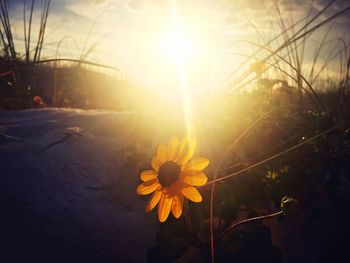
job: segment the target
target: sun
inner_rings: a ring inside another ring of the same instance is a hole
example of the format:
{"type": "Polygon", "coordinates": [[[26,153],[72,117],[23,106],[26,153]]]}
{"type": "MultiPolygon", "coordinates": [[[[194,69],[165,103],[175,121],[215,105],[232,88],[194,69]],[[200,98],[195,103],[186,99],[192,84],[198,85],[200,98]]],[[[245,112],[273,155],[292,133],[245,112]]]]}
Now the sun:
{"type": "Polygon", "coordinates": [[[176,29],[165,37],[162,43],[162,50],[164,54],[168,61],[174,63],[182,65],[188,63],[198,54],[199,48],[198,42],[193,35],[191,35],[179,29],[176,29]]]}

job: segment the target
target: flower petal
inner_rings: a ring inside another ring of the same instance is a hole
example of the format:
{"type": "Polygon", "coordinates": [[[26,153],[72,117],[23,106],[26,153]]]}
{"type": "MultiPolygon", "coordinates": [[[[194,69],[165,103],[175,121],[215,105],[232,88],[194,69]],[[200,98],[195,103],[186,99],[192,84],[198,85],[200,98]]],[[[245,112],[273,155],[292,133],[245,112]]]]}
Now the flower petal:
{"type": "Polygon", "coordinates": [[[196,148],[196,142],[195,140],[191,140],[187,137],[185,137],[179,147],[179,153],[177,159],[179,164],[181,165],[185,165],[191,158],[196,148]]]}
{"type": "Polygon", "coordinates": [[[207,167],[209,163],[209,160],[206,158],[197,158],[188,162],[183,168],[183,170],[189,169],[192,170],[198,170],[200,171],[207,167]]]}
{"type": "Polygon", "coordinates": [[[164,144],[160,144],[157,149],[157,159],[160,164],[162,164],[167,161],[167,156],[168,158],[167,151],[168,151],[166,146],[164,144]]]}
{"type": "Polygon", "coordinates": [[[158,218],[160,222],[164,222],[167,218],[170,212],[173,200],[173,198],[168,195],[162,194],[159,205],[158,206],[158,218]]]}
{"type": "Polygon", "coordinates": [[[178,147],[180,143],[179,139],[176,137],[174,137],[170,139],[168,146],[168,160],[171,161],[175,160],[177,154],[178,148],[178,147]]]}
{"type": "Polygon", "coordinates": [[[196,188],[192,186],[187,186],[189,187],[183,187],[181,190],[182,193],[185,197],[194,202],[201,202],[202,200],[202,198],[200,194],[196,188]]]}
{"type": "Polygon", "coordinates": [[[138,186],[136,190],[137,194],[142,195],[146,195],[151,193],[156,190],[160,185],[157,179],[156,179],[146,182],[143,183],[138,186]]]}
{"type": "Polygon", "coordinates": [[[183,208],[183,203],[184,199],[183,195],[175,195],[173,199],[172,208],[171,206],[171,211],[175,218],[179,218],[181,216],[183,208]]]}
{"type": "Polygon", "coordinates": [[[149,200],[146,206],[145,210],[146,212],[150,212],[158,203],[162,195],[162,190],[160,189],[154,192],[152,196],[149,200]]]}
{"type": "Polygon", "coordinates": [[[203,172],[196,170],[185,170],[180,175],[184,183],[194,186],[202,186],[207,183],[207,179],[208,180],[206,176],[203,172]]]}
{"type": "Polygon", "coordinates": [[[158,175],[156,171],[152,170],[145,170],[147,171],[143,171],[140,175],[140,179],[144,182],[146,182],[157,178],[157,174],[158,175]]]}
{"type": "Polygon", "coordinates": [[[152,167],[155,171],[159,171],[159,168],[161,164],[158,160],[157,157],[154,157],[151,162],[152,167]]]}

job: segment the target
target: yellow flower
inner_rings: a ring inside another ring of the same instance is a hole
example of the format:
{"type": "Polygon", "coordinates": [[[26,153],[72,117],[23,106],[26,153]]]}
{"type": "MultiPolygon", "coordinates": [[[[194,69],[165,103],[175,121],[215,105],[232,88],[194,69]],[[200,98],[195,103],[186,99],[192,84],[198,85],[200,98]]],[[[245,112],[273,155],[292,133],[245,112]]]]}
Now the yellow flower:
{"type": "Polygon", "coordinates": [[[209,165],[209,160],[205,158],[201,158],[191,159],[196,147],[195,142],[191,141],[187,138],[180,140],[174,136],[169,142],[167,146],[162,144],[158,146],[156,155],[153,159],[151,163],[153,170],[148,170],[141,172],[140,177],[143,183],[138,186],[136,190],[137,194],[142,195],[153,193],[146,206],[146,212],[151,211],[158,203],[158,217],[160,222],[164,222],[171,211],[175,218],[179,218],[182,213],[184,201],[184,197],[194,202],[202,202],[202,197],[198,191],[194,186],[201,186],[207,183],[207,176],[201,171],[209,165]]]}

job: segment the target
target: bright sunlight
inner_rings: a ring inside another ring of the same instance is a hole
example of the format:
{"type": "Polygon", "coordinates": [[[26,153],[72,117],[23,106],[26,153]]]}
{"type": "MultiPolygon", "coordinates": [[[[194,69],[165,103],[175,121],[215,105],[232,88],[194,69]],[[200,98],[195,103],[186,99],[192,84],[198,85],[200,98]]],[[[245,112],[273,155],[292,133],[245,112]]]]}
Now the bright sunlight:
{"type": "Polygon", "coordinates": [[[186,69],[187,64],[194,58],[198,51],[198,46],[195,41],[193,37],[191,39],[191,35],[185,34],[183,30],[181,30],[179,24],[174,24],[175,30],[166,38],[162,44],[162,49],[166,58],[167,58],[168,62],[173,63],[177,66],[177,72],[176,77],[179,83],[178,87],[174,87],[180,92],[180,101],[178,101],[179,105],[176,107],[182,107],[183,112],[186,125],[187,133],[193,135],[192,115],[191,100],[191,91],[190,93],[191,86],[187,78],[187,74],[186,69]]]}
{"type": "Polygon", "coordinates": [[[189,60],[193,59],[198,52],[199,49],[197,41],[192,37],[194,36],[187,35],[183,32],[179,30],[175,30],[177,31],[171,33],[164,41],[162,44],[162,49],[166,57],[170,62],[174,62],[178,64],[186,64],[189,60]]]}

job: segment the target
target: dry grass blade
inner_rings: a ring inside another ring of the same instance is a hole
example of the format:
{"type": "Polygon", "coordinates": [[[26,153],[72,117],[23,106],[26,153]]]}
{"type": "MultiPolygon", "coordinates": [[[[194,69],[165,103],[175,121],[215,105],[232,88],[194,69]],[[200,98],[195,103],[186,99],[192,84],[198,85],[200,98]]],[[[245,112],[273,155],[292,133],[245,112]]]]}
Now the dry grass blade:
{"type": "MultiPolygon", "coordinates": [[[[335,1],[336,0],[333,0],[329,3],[321,10],[311,19],[295,33],[282,44],[275,52],[276,53],[288,46],[300,38],[296,36],[302,32],[313,22],[325,12],[335,1]]],[[[273,38],[265,44],[266,47],[277,40],[281,37],[285,37],[285,36],[290,30],[294,30],[295,27],[309,18],[306,16],[281,32],[280,34],[273,38]]],[[[235,86],[249,75],[249,72],[245,72],[247,73],[242,74],[237,80],[228,84],[230,86],[235,86]]],[[[228,86],[224,84],[227,83],[231,77],[235,74],[236,71],[249,61],[250,60],[247,60],[242,63],[236,70],[231,73],[229,77],[225,80],[223,86],[228,86]]],[[[251,55],[255,57],[261,50],[259,49],[253,53],[255,54],[251,55]]],[[[338,13],[332,17],[331,20],[338,16],[338,13]]],[[[305,31],[301,36],[301,38],[305,36],[305,31]]],[[[346,11],[343,10],[339,12],[341,14],[346,11]]],[[[263,60],[264,63],[269,57],[263,60]]]]}
{"type": "Polygon", "coordinates": [[[282,151],[271,156],[261,161],[256,163],[236,172],[230,174],[217,179],[211,181],[206,184],[207,185],[214,184],[219,181],[224,180],[229,178],[243,173],[250,169],[257,167],[265,163],[281,156],[301,147],[335,130],[344,125],[349,123],[349,121],[348,121],[337,125],[322,132],[301,143],[282,151]]]}

